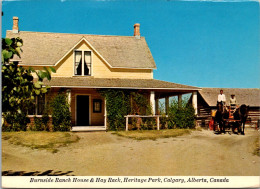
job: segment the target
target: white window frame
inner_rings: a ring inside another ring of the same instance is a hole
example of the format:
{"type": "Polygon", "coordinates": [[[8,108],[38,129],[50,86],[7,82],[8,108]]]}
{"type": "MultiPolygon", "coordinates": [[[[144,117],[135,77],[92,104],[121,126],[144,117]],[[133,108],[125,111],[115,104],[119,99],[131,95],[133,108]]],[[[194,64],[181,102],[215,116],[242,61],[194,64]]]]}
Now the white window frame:
{"type": "Polygon", "coordinates": [[[93,76],[93,61],[92,54],[93,54],[91,50],[87,50],[75,49],[73,53],[73,68],[74,76],[93,76]],[[83,60],[85,52],[90,52],[90,62],[91,60],[90,64],[91,66],[90,71],[90,75],[84,75],[84,58],[83,60]],[[81,75],[76,75],[76,70],[75,63],[76,59],[75,52],[77,51],[81,51],[82,63],[81,68],[82,72],[81,75]]]}

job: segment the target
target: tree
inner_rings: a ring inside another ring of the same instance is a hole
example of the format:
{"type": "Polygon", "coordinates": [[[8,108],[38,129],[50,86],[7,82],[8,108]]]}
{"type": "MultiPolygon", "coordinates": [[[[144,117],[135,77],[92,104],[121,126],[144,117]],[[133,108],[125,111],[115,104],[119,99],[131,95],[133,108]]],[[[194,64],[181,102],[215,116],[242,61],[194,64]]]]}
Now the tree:
{"type": "Polygon", "coordinates": [[[55,69],[51,67],[47,68],[45,66],[43,71],[36,71],[32,68],[26,69],[18,65],[18,62],[13,62],[9,61],[15,56],[21,57],[20,55],[22,51],[21,46],[22,48],[23,43],[22,39],[18,38],[13,38],[11,39],[7,38],[3,38],[2,41],[2,104],[2,116],[10,125],[9,130],[25,130],[27,121],[26,118],[28,109],[33,102],[34,102],[35,96],[40,95],[47,93],[49,86],[43,86],[43,81],[45,78],[49,80],[51,79],[51,72],[55,72],[55,69]],[[38,80],[35,82],[32,73],[36,73],[38,80]]]}

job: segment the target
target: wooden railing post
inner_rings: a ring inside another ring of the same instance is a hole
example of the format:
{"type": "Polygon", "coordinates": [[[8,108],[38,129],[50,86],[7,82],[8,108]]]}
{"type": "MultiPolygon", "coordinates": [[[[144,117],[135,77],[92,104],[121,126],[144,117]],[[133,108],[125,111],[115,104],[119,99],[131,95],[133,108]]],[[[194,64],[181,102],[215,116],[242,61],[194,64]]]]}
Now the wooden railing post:
{"type": "MultiPolygon", "coordinates": [[[[159,118],[163,116],[160,115],[127,115],[123,117],[126,117],[126,131],[128,131],[128,121],[129,117],[136,118],[136,117],[140,118],[145,117],[149,117],[156,118],[157,130],[160,130],[160,122],[159,118]]],[[[167,117],[168,117],[168,115],[164,116],[167,117]]]]}
{"type": "Polygon", "coordinates": [[[128,116],[126,116],[126,131],[128,131],[128,116]]]}
{"type": "Polygon", "coordinates": [[[157,130],[160,130],[159,125],[160,125],[159,116],[157,116],[157,130]]]}

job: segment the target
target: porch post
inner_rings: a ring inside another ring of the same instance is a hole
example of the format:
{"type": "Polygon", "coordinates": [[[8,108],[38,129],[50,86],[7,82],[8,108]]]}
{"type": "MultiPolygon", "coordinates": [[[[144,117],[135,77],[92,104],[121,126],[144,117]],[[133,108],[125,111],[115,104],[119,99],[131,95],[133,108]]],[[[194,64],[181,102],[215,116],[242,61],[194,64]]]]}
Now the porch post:
{"type": "Polygon", "coordinates": [[[152,91],[150,93],[150,102],[152,110],[152,111],[153,116],[156,112],[155,111],[155,93],[156,92],[152,91]]]}
{"type": "Polygon", "coordinates": [[[178,107],[181,107],[182,103],[182,94],[178,94],[178,107]]]}
{"type": "Polygon", "coordinates": [[[104,97],[104,124],[106,131],[107,129],[107,115],[106,104],[106,100],[104,97]]]}
{"type": "Polygon", "coordinates": [[[166,115],[168,115],[169,109],[169,97],[168,95],[165,99],[165,111],[166,115]]]}
{"type": "Polygon", "coordinates": [[[68,103],[69,105],[69,109],[71,113],[71,89],[68,89],[66,90],[68,103]]]}
{"type": "Polygon", "coordinates": [[[198,112],[197,103],[197,91],[193,91],[195,92],[192,92],[192,104],[195,110],[195,114],[196,116],[198,112]]]}

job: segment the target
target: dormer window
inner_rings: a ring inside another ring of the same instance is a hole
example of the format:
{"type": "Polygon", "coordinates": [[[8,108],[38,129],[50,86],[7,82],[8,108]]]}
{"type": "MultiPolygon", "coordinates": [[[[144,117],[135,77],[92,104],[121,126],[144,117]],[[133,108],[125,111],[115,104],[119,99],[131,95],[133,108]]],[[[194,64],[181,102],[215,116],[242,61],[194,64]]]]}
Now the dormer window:
{"type": "Polygon", "coordinates": [[[85,51],[77,50],[75,51],[74,52],[74,74],[77,76],[90,76],[92,75],[91,70],[91,51],[85,51]]]}

